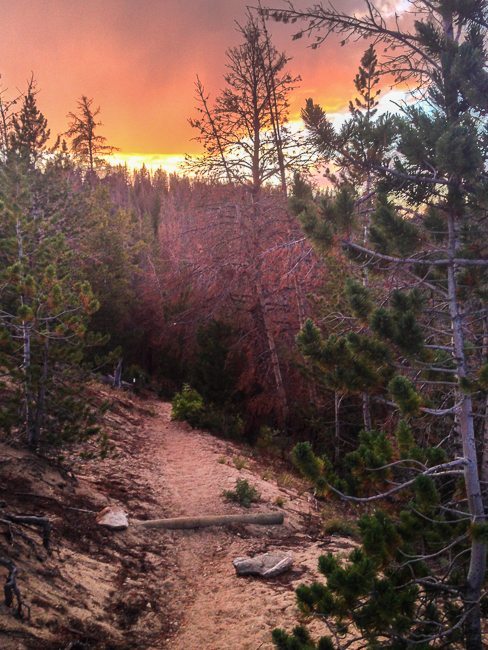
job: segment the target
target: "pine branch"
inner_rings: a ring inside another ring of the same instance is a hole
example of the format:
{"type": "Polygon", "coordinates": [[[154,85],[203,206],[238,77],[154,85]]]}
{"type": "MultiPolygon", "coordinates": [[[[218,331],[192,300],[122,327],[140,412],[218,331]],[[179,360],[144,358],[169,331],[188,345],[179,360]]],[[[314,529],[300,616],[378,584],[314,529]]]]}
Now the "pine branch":
{"type": "Polygon", "coordinates": [[[464,458],[458,458],[456,460],[429,468],[419,474],[414,478],[399,485],[397,485],[388,491],[369,497],[356,497],[345,494],[333,486],[329,483],[327,483],[327,487],[335,494],[345,501],[350,501],[356,503],[369,503],[386,498],[413,485],[419,476],[429,476],[444,475],[456,467],[461,466],[466,466],[469,462],[464,458]]]}
{"type": "Polygon", "coordinates": [[[419,258],[401,258],[383,254],[353,243],[348,240],[342,240],[343,247],[348,248],[368,256],[375,260],[386,261],[397,264],[409,265],[410,264],[415,265],[445,267],[449,266],[470,267],[488,267],[488,259],[469,259],[465,258],[443,259],[438,259],[430,260],[419,258]]]}

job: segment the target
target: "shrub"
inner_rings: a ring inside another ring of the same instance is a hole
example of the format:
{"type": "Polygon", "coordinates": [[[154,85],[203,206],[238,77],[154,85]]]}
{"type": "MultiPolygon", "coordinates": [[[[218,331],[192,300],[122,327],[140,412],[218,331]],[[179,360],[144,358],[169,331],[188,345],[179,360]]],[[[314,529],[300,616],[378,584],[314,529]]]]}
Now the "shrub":
{"type": "Polygon", "coordinates": [[[279,487],[286,489],[289,489],[294,487],[296,483],[296,479],[291,473],[287,472],[281,472],[277,477],[276,481],[279,487]]]}
{"type": "Polygon", "coordinates": [[[247,467],[247,463],[246,459],[240,456],[234,456],[233,459],[233,463],[235,467],[239,470],[243,469],[247,467]]]}
{"type": "Polygon", "coordinates": [[[184,384],[182,391],[176,394],[172,401],[172,419],[182,421],[187,421],[194,427],[199,425],[205,408],[203,399],[199,393],[188,384],[184,384]]]}
{"type": "Polygon", "coordinates": [[[198,417],[198,426],[205,429],[215,434],[231,440],[241,440],[244,430],[244,424],[241,416],[223,411],[212,405],[206,405],[198,417]]]}
{"type": "Polygon", "coordinates": [[[254,486],[250,485],[246,479],[237,479],[234,490],[226,490],[222,493],[226,500],[235,502],[244,507],[249,508],[252,502],[259,502],[260,495],[254,486]]]}
{"type": "Polygon", "coordinates": [[[256,443],[256,448],[263,454],[267,454],[275,456],[283,455],[288,443],[287,439],[280,430],[264,425],[260,428],[256,443]]]}
{"type": "Polygon", "coordinates": [[[339,535],[343,537],[349,537],[353,539],[359,539],[359,529],[354,523],[341,518],[334,518],[329,520],[324,524],[323,529],[326,534],[333,535],[339,535]]]}

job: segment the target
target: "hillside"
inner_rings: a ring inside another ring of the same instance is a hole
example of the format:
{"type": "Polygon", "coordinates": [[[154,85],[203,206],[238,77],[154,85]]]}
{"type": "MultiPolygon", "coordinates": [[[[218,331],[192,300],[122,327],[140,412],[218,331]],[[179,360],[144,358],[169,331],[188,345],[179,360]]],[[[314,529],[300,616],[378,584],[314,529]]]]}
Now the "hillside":
{"type": "Polygon", "coordinates": [[[45,514],[53,524],[53,548],[51,556],[42,551],[33,551],[14,533],[13,542],[5,549],[21,568],[18,584],[31,610],[31,619],[21,623],[2,607],[0,638],[2,648],[15,649],[104,648],[210,648],[214,650],[272,648],[270,632],[276,625],[294,626],[297,616],[294,588],[314,575],[318,555],[328,550],[340,552],[350,546],[346,539],[319,536],[319,516],[305,486],[278,463],[250,457],[249,450],[170,420],[171,405],[152,399],[144,400],[98,388],[100,399],[111,398],[112,406],[105,418],[111,429],[114,452],[104,460],[78,461],[75,472],[69,475],[30,453],[1,446],[1,481],[10,512],[45,514]],[[251,511],[279,509],[275,502],[282,503],[286,523],[282,526],[237,526],[185,531],[153,531],[130,527],[124,532],[109,532],[95,524],[95,513],[108,504],[120,504],[137,520],[169,516],[236,513],[245,511],[238,505],[224,501],[221,491],[233,488],[237,477],[246,479],[261,492],[261,500],[251,511]],[[295,561],[292,571],[272,580],[237,577],[231,559],[273,549],[291,551],[295,561]]]}

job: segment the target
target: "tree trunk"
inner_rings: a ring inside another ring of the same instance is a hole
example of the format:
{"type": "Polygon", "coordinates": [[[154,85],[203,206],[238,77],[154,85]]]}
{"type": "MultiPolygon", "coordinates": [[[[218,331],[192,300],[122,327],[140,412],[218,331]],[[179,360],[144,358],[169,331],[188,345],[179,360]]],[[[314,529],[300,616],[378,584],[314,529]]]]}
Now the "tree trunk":
{"type": "Polygon", "coordinates": [[[339,394],[336,390],[334,393],[334,462],[337,463],[339,459],[340,445],[340,407],[343,397],[339,395],[339,394]]]}
{"type": "MultiPolygon", "coordinates": [[[[23,351],[22,360],[23,382],[24,414],[24,422],[28,445],[34,449],[36,445],[32,409],[31,378],[31,327],[28,322],[23,320],[21,326],[22,345],[23,351]]],[[[17,254],[18,260],[23,266],[24,258],[23,235],[20,220],[16,220],[17,254]]],[[[19,296],[23,307],[26,303],[24,295],[19,296]]]]}
{"type": "Polygon", "coordinates": [[[24,413],[25,430],[29,447],[34,449],[36,445],[35,429],[33,420],[32,405],[31,376],[31,333],[29,325],[25,322],[22,322],[23,361],[22,366],[23,373],[24,413]]]}
{"type": "MultiPolygon", "coordinates": [[[[460,404],[459,411],[459,430],[464,456],[467,461],[464,472],[464,477],[470,515],[473,523],[481,523],[486,520],[478,471],[478,463],[473,414],[472,396],[464,394],[458,387],[455,401],[460,404]]],[[[464,627],[467,650],[482,650],[482,637],[480,599],[486,571],[486,560],[487,546],[486,542],[473,538],[471,542],[471,553],[464,597],[464,604],[466,617],[464,627]]],[[[454,261],[447,268],[449,305],[455,357],[458,379],[466,378],[465,344],[461,309],[457,298],[457,270],[454,261]]],[[[448,253],[451,260],[455,259],[458,242],[456,229],[455,216],[451,213],[448,218],[449,246],[448,253]]]]}
{"type": "MultiPolygon", "coordinates": [[[[485,400],[483,426],[482,449],[481,456],[482,456],[480,472],[482,481],[485,486],[488,486],[488,394],[485,400]]],[[[482,363],[488,363],[488,318],[483,318],[483,338],[482,359],[482,363]]],[[[485,501],[485,509],[488,508],[488,503],[485,501]]],[[[488,494],[488,489],[487,487],[485,494],[488,494]]]]}
{"type": "Polygon", "coordinates": [[[123,359],[121,358],[114,369],[114,377],[113,384],[114,388],[121,388],[122,384],[122,375],[123,359]]]}
{"type": "Polygon", "coordinates": [[[281,188],[284,196],[287,197],[286,170],[283,149],[280,120],[276,89],[276,80],[272,65],[272,61],[269,35],[266,25],[266,21],[262,17],[262,30],[265,42],[266,56],[266,61],[261,49],[261,60],[266,88],[270,116],[273,130],[273,134],[277,157],[278,168],[280,177],[281,188]]]}
{"type": "Polygon", "coordinates": [[[283,513],[274,512],[270,513],[243,514],[233,515],[207,516],[184,517],[163,519],[147,520],[132,520],[130,524],[140,527],[155,529],[189,529],[236,524],[280,525],[284,522],[284,517],[283,513]]]}
{"type": "Polygon", "coordinates": [[[49,339],[47,335],[44,342],[43,360],[41,376],[39,382],[36,410],[36,414],[34,426],[34,435],[33,446],[37,447],[41,440],[42,431],[44,423],[46,394],[46,388],[49,371],[49,339]]]}
{"type": "Polygon", "coordinates": [[[363,419],[363,423],[365,430],[370,431],[372,430],[372,424],[370,404],[370,399],[368,393],[362,393],[362,405],[363,419]]]}
{"type": "Polygon", "coordinates": [[[278,355],[274,336],[269,322],[268,313],[268,305],[264,291],[259,277],[256,282],[256,288],[261,318],[265,332],[270,358],[271,365],[275,382],[277,397],[278,397],[280,426],[285,428],[288,418],[288,403],[285,389],[278,355]]]}

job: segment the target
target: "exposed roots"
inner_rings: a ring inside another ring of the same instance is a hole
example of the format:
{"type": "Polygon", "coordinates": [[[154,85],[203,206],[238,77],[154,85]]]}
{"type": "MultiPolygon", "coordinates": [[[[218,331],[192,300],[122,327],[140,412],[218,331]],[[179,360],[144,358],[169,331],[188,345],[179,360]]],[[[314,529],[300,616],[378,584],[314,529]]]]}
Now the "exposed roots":
{"type": "Polygon", "coordinates": [[[3,556],[0,556],[0,565],[5,567],[8,571],[7,579],[4,585],[4,601],[7,607],[13,608],[15,616],[20,619],[30,618],[30,608],[24,601],[17,584],[18,569],[13,561],[3,556]]]}
{"type": "MultiPolygon", "coordinates": [[[[0,523],[7,525],[7,533],[9,541],[13,544],[15,539],[15,535],[19,536],[33,548],[36,546],[35,541],[21,529],[24,528],[35,528],[40,529],[42,536],[42,543],[47,552],[50,552],[51,525],[48,519],[44,517],[25,515],[15,515],[2,512],[0,519],[0,523]]],[[[30,607],[25,603],[20,590],[17,584],[17,578],[19,570],[15,563],[8,557],[0,555],[0,565],[6,568],[8,572],[4,586],[4,599],[5,605],[13,610],[15,616],[22,620],[30,618],[30,607]]]]}

